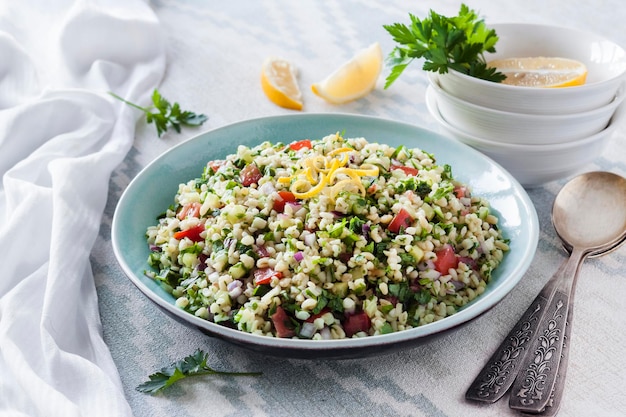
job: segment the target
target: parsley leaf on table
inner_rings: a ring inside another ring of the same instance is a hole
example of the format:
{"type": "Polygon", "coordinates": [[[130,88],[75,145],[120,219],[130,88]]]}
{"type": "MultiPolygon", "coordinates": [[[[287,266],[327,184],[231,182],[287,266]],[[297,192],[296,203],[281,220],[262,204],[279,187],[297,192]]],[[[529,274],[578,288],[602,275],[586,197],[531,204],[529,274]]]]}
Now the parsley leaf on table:
{"type": "Polygon", "coordinates": [[[198,348],[195,353],[182,359],[172,364],[149,376],[149,380],[136,387],[136,390],[143,393],[155,394],[167,388],[176,382],[187,377],[207,375],[244,376],[257,376],[262,374],[259,372],[228,372],[218,371],[213,369],[207,365],[209,355],[198,348]]]}
{"type": "Polygon", "coordinates": [[[167,130],[169,126],[173,127],[179,134],[181,130],[181,125],[196,127],[201,125],[209,118],[203,114],[199,114],[189,111],[182,111],[178,103],[172,104],[166,99],[155,89],[152,95],[153,106],[146,108],[126,100],[112,92],[109,92],[110,95],[123,102],[133,107],[142,111],[146,114],[146,119],[147,123],[154,123],[159,137],[167,130]]]}
{"type": "Polygon", "coordinates": [[[505,79],[505,75],[488,66],[484,57],[484,52],[495,52],[495,45],[498,39],[495,30],[487,28],[483,20],[479,19],[477,13],[462,3],[458,16],[448,17],[440,15],[431,10],[429,16],[421,20],[413,14],[409,13],[411,25],[397,23],[383,26],[397,44],[387,58],[387,63],[391,68],[391,73],[386,77],[385,89],[391,85],[414,59],[424,58],[423,70],[444,73],[452,69],[471,76],[491,81],[500,82],[505,79]]]}

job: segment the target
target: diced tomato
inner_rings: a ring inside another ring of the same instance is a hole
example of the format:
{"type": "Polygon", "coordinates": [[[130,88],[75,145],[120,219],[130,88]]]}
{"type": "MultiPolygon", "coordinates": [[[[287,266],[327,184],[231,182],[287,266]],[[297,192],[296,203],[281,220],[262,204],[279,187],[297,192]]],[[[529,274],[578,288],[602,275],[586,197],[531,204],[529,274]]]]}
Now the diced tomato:
{"type": "Polygon", "coordinates": [[[312,144],[310,140],[306,139],[302,140],[291,143],[289,146],[290,149],[296,151],[304,148],[308,149],[312,149],[312,144]]]}
{"type": "Polygon", "coordinates": [[[224,165],[226,161],[222,160],[215,160],[208,162],[207,166],[213,170],[215,172],[217,172],[220,167],[224,165]]]}
{"type": "Polygon", "coordinates": [[[459,260],[452,246],[447,244],[441,248],[435,251],[436,257],[434,263],[435,269],[439,272],[443,274],[447,274],[450,268],[454,268],[453,269],[457,268],[459,260]]]}
{"type": "Polygon", "coordinates": [[[296,198],[292,192],[288,191],[278,191],[278,194],[279,198],[275,199],[273,205],[273,209],[278,212],[280,213],[284,211],[285,204],[289,202],[296,202],[296,198]]]}
{"type": "Polygon", "coordinates": [[[257,285],[270,284],[272,277],[282,278],[282,273],[271,268],[267,267],[265,268],[261,268],[254,270],[253,275],[255,284],[257,285]]]}
{"type": "Polygon", "coordinates": [[[370,328],[371,323],[370,319],[364,311],[350,315],[348,314],[343,322],[343,327],[347,337],[351,337],[355,334],[362,331],[364,332],[368,332],[370,328]]]}
{"type": "Polygon", "coordinates": [[[198,202],[192,202],[194,203],[189,203],[185,205],[181,208],[177,214],[177,217],[181,220],[190,217],[194,217],[198,218],[201,210],[202,204],[198,202]]]}
{"type": "Polygon", "coordinates": [[[402,170],[406,175],[411,176],[417,176],[419,172],[418,169],[413,167],[401,165],[391,165],[390,170],[402,170]]]}
{"type": "Polygon", "coordinates": [[[262,177],[262,175],[257,165],[252,163],[245,166],[240,172],[240,181],[243,186],[249,186],[253,184],[257,184],[262,177]]]}
{"type": "Polygon", "coordinates": [[[457,198],[460,198],[458,199],[465,197],[465,193],[466,195],[467,188],[463,186],[457,186],[456,188],[455,186],[454,192],[457,198]]]}
{"type": "Polygon", "coordinates": [[[387,227],[388,231],[395,233],[399,233],[402,229],[407,227],[411,224],[413,220],[408,211],[402,208],[394,217],[387,227]]]}
{"type": "Polygon", "coordinates": [[[289,317],[285,311],[281,306],[277,306],[275,313],[271,315],[271,319],[275,329],[278,337],[283,338],[289,338],[295,336],[295,331],[292,327],[291,321],[289,317]]]}
{"type": "Polygon", "coordinates": [[[174,238],[180,240],[185,239],[183,238],[188,238],[193,241],[196,242],[202,241],[204,239],[200,235],[205,229],[205,224],[199,224],[188,229],[179,231],[174,233],[174,238]]]}

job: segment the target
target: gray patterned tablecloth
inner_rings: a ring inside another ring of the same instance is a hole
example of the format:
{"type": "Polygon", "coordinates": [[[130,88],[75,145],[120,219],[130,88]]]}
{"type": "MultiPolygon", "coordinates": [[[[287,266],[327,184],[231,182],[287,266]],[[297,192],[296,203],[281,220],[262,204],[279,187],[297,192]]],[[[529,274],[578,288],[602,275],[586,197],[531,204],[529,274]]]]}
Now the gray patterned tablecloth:
{"type": "MultiPolygon", "coordinates": [[[[191,128],[157,138],[153,126],[138,122],[134,146],[112,176],[108,201],[91,260],[95,276],[104,337],[119,371],[126,396],[136,416],[450,416],[516,416],[504,400],[489,406],[467,403],[463,395],[475,375],[553,272],[566,259],[549,220],[552,201],[565,179],[527,190],[539,214],[541,232],[536,257],[524,278],[500,304],[474,321],[433,342],[386,356],[339,361],[293,360],[256,355],[183,326],[163,314],[135,288],[118,267],[111,248],[110,226],[116,203],[131,179],[148,163],[167,149],[199,133],[191,128]],[[151,396],[137,392],[134,388],[157,369],[193,352],[198,347],[211,353],[211,365],[218,369],[263,372],[260,377],[208,377],[178,384],[162,395],[151,396]]],[[[306,112],[337,112],[372,115],[410,123],[437,131],[441,130],[425,107],[426,74],[415,63],[390,90],[383,90],[382,83],[365,99],[341,106],[326,104],[308,89],[360,49],[378,40],[386,55],[394,45],[381,25],[408,21],[408,12],[424,17],[430,8],[449,16],[457,13],[460,3],[456,1],[273,1],[212,2],[197,0],[151,0],[167,40],[167,69],[159,91],[186,107],[210,116],[202,131],[250,118],[290,113],[268,101],[260,88],[260,65],[266,57],[274,55],[289,59],[299,68],[306,112]]],[[[608,256],[588,261],[582,269],[577,292],[570,364],[560,416],[626,416],[626,303],[626,247],[608,256]]],[[[625,9],[621,0],[500,1],[475,0],[468,4],[490,22],[522,22],[553,23],[593,31],[626,46],[625,9]]],[[[626,176],[626,126],[621,126],[603,155],[581,171],[606,170],[626,176]]]]}

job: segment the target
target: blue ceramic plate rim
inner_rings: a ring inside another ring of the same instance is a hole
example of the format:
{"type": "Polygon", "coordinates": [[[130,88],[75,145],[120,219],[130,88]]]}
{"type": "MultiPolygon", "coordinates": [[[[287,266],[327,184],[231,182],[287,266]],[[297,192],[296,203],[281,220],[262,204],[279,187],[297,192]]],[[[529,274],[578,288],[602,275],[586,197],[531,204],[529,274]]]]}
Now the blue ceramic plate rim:
{"type": "Polygon", "coordinates": [[[306,350],[309,357],[328,355],[328,351],[352,349],[358,352],[364,349],[416,341],[456,327],[482,314],[500,302],[517,284],[530,266],[538,244],[539,226],[536,210],[524,188],[503,168],[488,157],[464,144],[411,124],[370,116],[337,113],[329,114],[304,114],[271,116],[245,120],[204,132],[169,149],[142,169],[126,188],[117,204],[112,222],[111,236],[114,254],[123,271],[137,288],[152,301],[175,317],[210,334],[256,350],[270,350],[274,352],[306,350]],[[145,275],[149,250],[145,240],[145,230],[172,203],[178,184],[200,176],[207,161],[220,158],[235,151],[238,144],[255,145],[265,140],[287,143],[304,138],[316,139],[340,131],[347,137],[364,137],[369,141],[420,148],[435,155],[438,164],[450,163],[455,178],[471,186],[474,193],[487,199],[500,219],[503,232],[511,241],[511,250],[493,276],[485,292],[455,314],[439,321],[411,329],[384,335],[338,340],[312,340],[275,338],[251,334],[222,326],[197,317],[175,306],[175,299],[156,282],[145,275]]]}

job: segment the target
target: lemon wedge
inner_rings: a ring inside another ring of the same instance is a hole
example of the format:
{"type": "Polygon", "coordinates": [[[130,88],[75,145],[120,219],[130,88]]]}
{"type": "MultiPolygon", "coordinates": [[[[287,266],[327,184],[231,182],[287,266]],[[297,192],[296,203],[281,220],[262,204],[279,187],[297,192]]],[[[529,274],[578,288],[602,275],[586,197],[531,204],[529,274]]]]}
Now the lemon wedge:
{"type": "Polygon", "coordinates": [[[512,58],[496,60],[489,62],[487,66],[494,67],[507,76],[503,83],[505,84],[534,87],[565,87],[581,85],[585,83],[587,74],[587,69],[584,64],[576,60],[554,57],[528,57],[524,58],[512,58]]]}
{"type": "Polygon", "coordinates": [[[383,57],[381,48],[378,42],[371,45],[367,48],[360,51],[352,58],[343,64],[326,78],[318,83],[313,84],[311,88],[314,93],[328,102],[336,104],[341,104],[361,98],[370,93],[375,87],[382,69],[383,57]]]}
{"type": "Polygon", "coordinates": [[[297,69],[288,61],[280,58],[270,57],[265,60],[262,66],[261,79],[261,84],[264,92],[271,102],[281,107],[300,111],[303,107],[302,95],[297,82],[297,69]]]}

